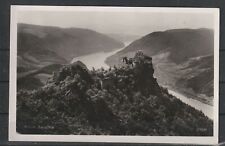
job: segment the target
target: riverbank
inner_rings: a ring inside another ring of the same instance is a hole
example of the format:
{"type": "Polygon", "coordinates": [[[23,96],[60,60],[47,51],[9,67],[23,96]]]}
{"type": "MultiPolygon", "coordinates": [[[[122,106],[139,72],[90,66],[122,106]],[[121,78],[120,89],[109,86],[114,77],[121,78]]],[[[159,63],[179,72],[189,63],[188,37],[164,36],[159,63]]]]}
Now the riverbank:
{"type": "Polygon", "coordinates": [[[208,118],[213,119],[214,119],[214,117],[213,110],[214,112],[213,106],[203,103],[197,100],[191,98],[187,98],[187,97],[177,92],[172,90],[168,90],[169,93],[174,96],[181,100],[183,102],[189,105],[197,110],[198,110],[204,113],[208,118]]]}

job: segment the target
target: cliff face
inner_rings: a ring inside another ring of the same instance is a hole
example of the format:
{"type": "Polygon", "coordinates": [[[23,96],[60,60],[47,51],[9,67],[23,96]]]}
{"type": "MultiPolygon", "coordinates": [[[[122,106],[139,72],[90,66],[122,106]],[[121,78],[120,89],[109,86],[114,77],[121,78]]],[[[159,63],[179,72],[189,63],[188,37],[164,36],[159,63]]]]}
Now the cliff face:
{"type": "Polygon", "coordinates": [[[159,86],[156,79],[153,77],[154,71],[151,58],[139,53],[134,56],[129,63],[125,64],[121,67],[114,67],[107,70],[102,69],[89,71],[82,62],[76,62],[73,64],[62,67],[59,72],[55,73],[45,86],[38,90],[31,92],[20,90],[17,95],[17,132],[27,134],[33,133],[40,134],[69,134],[92,135],[145,135],[160,136],[167,135],[188,136],[213,135],[213,123],[200,112],[185,104],[172,95],[168,94],[167,90],[159,86]]]}

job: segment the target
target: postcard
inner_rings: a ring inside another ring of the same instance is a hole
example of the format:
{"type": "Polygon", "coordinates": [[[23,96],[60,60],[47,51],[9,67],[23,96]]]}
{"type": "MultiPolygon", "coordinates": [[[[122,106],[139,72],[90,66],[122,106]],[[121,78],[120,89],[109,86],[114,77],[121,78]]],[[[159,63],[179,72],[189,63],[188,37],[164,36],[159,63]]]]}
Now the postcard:
{"type": "Polygon", "coordinates": [[[215,8],[143,7],[111,7],[89,6],[29,6],[11,5],[10,54],[9,141],[16,141],[80,142],[132,143],[174,143],[197,144],[218,144],[218,135],[219,51],[219,9],[215,8]]]}

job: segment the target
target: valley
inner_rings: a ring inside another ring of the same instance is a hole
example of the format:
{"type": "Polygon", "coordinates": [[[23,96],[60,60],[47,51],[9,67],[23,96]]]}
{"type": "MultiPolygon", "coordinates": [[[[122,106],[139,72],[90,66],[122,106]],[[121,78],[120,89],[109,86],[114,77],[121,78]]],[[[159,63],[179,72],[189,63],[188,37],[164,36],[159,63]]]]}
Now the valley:
{"type": "Polygon", "coordinates": [[[145,54],[153,58],[153,63],[155,70],[155,76],[160,85],[183,94],[189,98],[193,98],[209,105],[213,105],[213,67],[213,43],[213,31],[209,29],[205,29],[180,29],[170,30],[162,32],[153,32],[134,41],[131,44],[121,51],[107,58],[106,63],[111,66],[115,65],[120,66],[123,64],[118,60],[123,56],[133,57],[136,51],[141,50],[145,54]]]}
{"type": "MultiPolygon", "coordinates": [[[[103,69],[108,69],[115,66],[120,67],[125,66],[122,61],[122,57],[132,58],[139,49],[145,54],[153,58],[154,76],[159,84],[159,85],[169,89],[169,93],[173,95],[178,96],[180,100],[196,109],[201,111],[208,117],[212,119],[213,97],[213,58],[211,54],[210,48],[206,48],[202,53],[206,55],[198,55],[198,51],[195,50],[195,53],[186,53],[187,56],[182,58],[178,55],[173,57],[172,53],[176,53],[180,54],[177,48],[178,46],[184,49],[189,49],[189,52],[201,47],[205,47],[206,45],[200,46],[202,43],[200,38],[194,41],[198,45],[183,42],[183,39],[179,38],[180,33],[191,33],[184,39],[193,38],[193,31],[195,37],[206,33],[211,34],[211,32],[205,29],[196,30],[174,30],[166,31],[166,35],[162,32],[155,32],[136,40],[131,41],[130,39],[137,39],[133,36],[129,38],[129,42],[120,43],[120,40],[113,39],[114,42],[119,42],[113,49],[111,48],[103,50],[98,50],[95,52],[90,52],[84,55],[79,55],[77,54],[69,60],[65,55],[57,54],[57,49],[55,50],[48,49],[43,44],[39,46],[45,40],[39,40],[48,35],[43,33],[46,32],[53,31],[60,28],[43,28],[39,26],[30,26],[22,25],[22,35],[28,36],[33,35],[36,29],[41,30],[42,33],[35,34],[37,38],[36,42],[32,39],[21,42],[24,39],[23,36],[19,42],[19,46],[22,45],[19,49],[24,51],[19,52],[18,60],[19,59],[17,80],[18,82],[18,89],[24,89],[31,90],[39,88],[43,86],[47,83],[48,79],[52,77],[53,73],[57,73],[63,65],[72,63],[79,61],[83,62],[89,70],[105,68],[103,69]],[[26,50],[33,44],[38,43],[34,46],[38,49],[35,54],[30,50],[26,50]],[[173,38],[168,42],[168,32],[173,38]],[[24,42],[26,45],[28,47],[24,47],[24,42]],[[49,56],[48,57],[43,55],[45,54],[49,56]],[[125,44],[123,45],[117,45],[119,44],[125,44]],[[177,46],[173,45],[177,44],[177,46]]],[[[118,37],[122,40],[125,40],[124,37],[118,37]]],[[[210,46],[210,41],[208,45],[210,46]]]]}

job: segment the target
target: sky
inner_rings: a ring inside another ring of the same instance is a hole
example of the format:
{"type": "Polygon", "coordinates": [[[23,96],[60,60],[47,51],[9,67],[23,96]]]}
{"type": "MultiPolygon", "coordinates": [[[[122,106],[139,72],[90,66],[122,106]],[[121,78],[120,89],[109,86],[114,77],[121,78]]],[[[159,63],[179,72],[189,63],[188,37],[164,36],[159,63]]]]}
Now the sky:
{"type": "Polygon", "coordinates": [[[28,10],[24,11],[19,11],[17,15],[18,23],[24,23],[40,25],[52,26],[56,26],[66,28],[70,27],[83,28],[91,29],[103,33],[118,33],[127,34],[142,35],[147,34],[151,32],[158,31],[162,31],[170,29],[189,28],[214,28],[214,17],[213,13],[208,13],[202,12],[194,13],[191,11],[167,12],[169,11],[154,11],[150,12],[146,11],[139,11],[135,10],[127,11],[96,11],[94,10],[76,11],[50,10],[52,11],[44,10],[33,10],[31,11],[28,10]]]}

